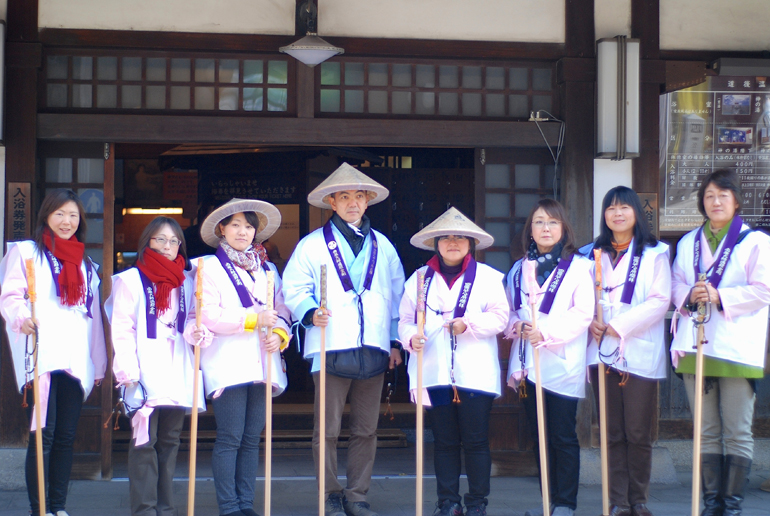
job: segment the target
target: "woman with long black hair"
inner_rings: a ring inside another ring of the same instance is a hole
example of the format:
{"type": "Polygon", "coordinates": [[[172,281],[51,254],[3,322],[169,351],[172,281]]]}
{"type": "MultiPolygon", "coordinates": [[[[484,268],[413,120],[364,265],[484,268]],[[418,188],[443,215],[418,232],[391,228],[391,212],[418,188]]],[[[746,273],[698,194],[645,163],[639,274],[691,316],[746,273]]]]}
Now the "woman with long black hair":
{"type": "MultiPolygon", "coordinates": [[[[149,223],[139,238],[136,266],[112,277],[112,293],[105,303],[105,310],[110,320],[114,352],[113,369],[118,386],[124,389],[122,397],[131,417],[133,433],[128,452],[128,470],[131,512],[132,516],[154,516],[158,514],[174,514],[173,479],[185,413],[192,408],[194,372],[193,348],[185,341],[184,333],[188,312],[195,312],[194,287],[194,272],[187,257],[183,233],[179,224],[172,218],[159,216],[149,223]]],[[[204,408],[202,383],[198,398],[200,410],[204,408]]]]}
{"type": "Polygon", "coordinates": [[[601,301],[603,324],[595,318],[591,324],[588,352],[589,373],[598,405],[598,363],[600,359],[607,367],[606,390],[611,516],[652,516],[647,505],[652,462],[652,426],[657,405],[657,382],[666,377],[666,355],[664,319],[670,303],[671,277],[667,244],[658,241],[650,232],[638,195],[630,188],[619,186],[610,190],[603,199],[599,236],[593,245],[585,248],[591,260],[595,257],[593,250],[599,250],[601,255],[602,296],[601,301]]]}
{"type": "Polygon", "coordinates": [[[67,516],[65,508],[73,457],[73,446],[82,405],[94,386],[100,384],[106,370],[107,360],[100,306],[98,269],[85,254],[86,219],[82,203],[74,190],[56,189],[46,196],[39,210],[34,240],[9,243],[8,251],[0,264],[0,312],[4,318],[12,355],[18,389],[24,389],[32,423],[26,462],[26,481],[32,515],[39,512],[36,456],[34,411],[40,409],[43,423],[43,458],[47,475],[47,512],[59,516],[67,516]],[[33,259],[37,295],[36,318],[32,319],[27,297],[28,280],[24,261],[33,259]],[[34,407],[30,370],[25,369],[25,356],[32,367],[37,366],[40,375],[41,407],[34,407]],[[37,364],[32,364],[31,335],[37,331],[37,364]]]}

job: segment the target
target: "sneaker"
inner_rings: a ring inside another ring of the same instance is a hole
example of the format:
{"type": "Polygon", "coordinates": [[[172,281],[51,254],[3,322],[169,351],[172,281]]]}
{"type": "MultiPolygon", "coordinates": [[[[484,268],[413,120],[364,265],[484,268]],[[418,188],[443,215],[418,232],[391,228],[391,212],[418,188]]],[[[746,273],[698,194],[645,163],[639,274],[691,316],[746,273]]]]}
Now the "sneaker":
{"type": "Polygon", "coordinates": [[[254,508],[246,508],[240,510],[243,514],[245,516],[259,516],[259,514],[252,509],[254,508]]]}
{"type": "Polygon", "coordinates": [[[443,502],[437,502],[435,512],[434,510],[433,516],[463,516],[462,506],[458,503],[454,503],[448,500],[444,500],[443,502]]]}
{"type": "Polygon", "coordinates": [[[325,504],[324,511],[325,509],[325,516],[346,516],[345,511],[343,507],[343,502],[344,496],[340,493],[330,493],[327,498],[325,504]]]}
{"type": "Polygon", "coordinates": [[[552,513],[552,516],[574,516],[575,512],[573,509],[567,507],[561,506],[557,506],[559,507],[555,507],[552,513]]]}
{"type": "Polygon", "coordinates": [[[351,502],[344,498],[343,504],[345,512],[348,516],[379,516],[375,512],[370,510],[370,505],[366,502],[351,502]]]}
{"type": "Polygon", "coordinates": [[[470,506],[466,506],[466,516],[486,516],[486,504],[479,504],[481,505],[470,506]]]}
{"type": "MultiPolygon", "coordinates": [[[[533,509],[531,509],[525,512],[524,516],[544,516],[542,505],[542,504],[538,507],[533,509]]],[[[550,506],[551,512],[553,512],[554,508],[553,504],[550,506]]]]}

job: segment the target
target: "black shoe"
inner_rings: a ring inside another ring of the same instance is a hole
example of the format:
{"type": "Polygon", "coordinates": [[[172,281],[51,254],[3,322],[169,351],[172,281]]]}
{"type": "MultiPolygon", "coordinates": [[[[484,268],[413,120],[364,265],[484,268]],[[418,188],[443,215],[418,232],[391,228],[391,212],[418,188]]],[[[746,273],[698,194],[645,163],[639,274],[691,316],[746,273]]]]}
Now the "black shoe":
{"type": "Polygon", "coordinates": [[[452,502],[448,500],[444,500],[443,502],[437,502],[435,512],[434,510],[433,516],[463,516],[463,512],[462,507],[459,503],[452,502]]]}
{"type": "Polygon", "coordinates": [[[241,509],[242,514],[245,516],[259,516],[259,514],[252,509],[254,508],[248,508],[244,509],[241,509]]]}
{"type": "Polygon", "coordinates": [[[724,457],[720,454],[702,454],[701,459],[701,471],[702,493],[704,504],[704,509],[700,516],[722,516],[724,509],[724,504],[721,493],[724,457]]]}
{"type": "Polygon", "coordinates": [[[327,498],[325,504],[324,510],[325,512],[325,516],[346,516],[345,511],[343,506],[344,496],[340,493],[330,493],[327,498]]]}
{"type": "Polygon", "coordinates": [[[466,506],[466,516],[486,516],[486,504],[479,504],[481,505],[466,506]]]}
{"type": "Polygon", "coordinates": [[[744,498],[744,493],[751,467],[752,461],[751,459],[734,455],[726,455],[722,484],[723,493],[722,496],[725,508],[723,514],[725,516],[740,516],[742,512],[741,508],[741,504],[744,498]]]}

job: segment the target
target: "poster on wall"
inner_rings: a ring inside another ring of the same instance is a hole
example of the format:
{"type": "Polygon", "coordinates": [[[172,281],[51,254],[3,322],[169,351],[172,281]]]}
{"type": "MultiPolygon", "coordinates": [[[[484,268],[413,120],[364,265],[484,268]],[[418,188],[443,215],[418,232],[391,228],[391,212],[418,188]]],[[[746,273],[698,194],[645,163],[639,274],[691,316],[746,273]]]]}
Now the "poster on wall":
{"type": "Polygon", "coordinates": [[[706,175],[713,171],[724,168],[734,170],[740,177],[742,186],[741,215],[752,226],[770,227],[770,86],[766,77],[709,77],[708,81],[703,84],[668,94],[662,97],[661,111],[667,120],[661,124],[661,166],[660,231],[689,231],[704,221],[697,208],[697,191],[706,175]]]}

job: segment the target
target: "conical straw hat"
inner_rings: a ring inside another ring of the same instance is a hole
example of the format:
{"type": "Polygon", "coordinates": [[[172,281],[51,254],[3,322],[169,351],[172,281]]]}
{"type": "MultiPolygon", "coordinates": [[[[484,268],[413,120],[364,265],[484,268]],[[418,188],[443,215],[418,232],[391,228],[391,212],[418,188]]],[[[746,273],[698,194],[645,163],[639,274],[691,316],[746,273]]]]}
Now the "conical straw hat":
{"type": "Polygon", "coordinates": [[[466,236],[475,240],[477,250],[481,250],[491,246],[494,242],[494,238],[488,233],[475,224],[461,212],[452,206],[450,209],[440,216],[430,224],[414,235],[410,238],[410,243],[417,248],[431,251],[435,250],[434,243],[434,239],[438,237],[450,235],[466,236]]]}
{"type": "Polygon", "coordinates": [[[206,244],[215,248],[219,246],[220,237],[217,233],[217,228],[220,222],[231,215],[243,212],[255,212],[259,221],[255,239],[258,243],[267,239],[277,231],[281,222],[281,215],[279,210],[273,205],[267,202],[258,200],[234,198],[215,210],[206,218],[201,226],[201,237],[206,244]]]}
{"type": "Polygon", "coordinates": [[[329,202],[329,196],[335,192],[351,190],[363,190],[368,192],[369,200],[369,206],[378,203],[386,199],[389,194],[389,190],[352,166],[347,163],[344,163],[312,191],[308,195],[308,201],[310,205],[325,209],[331,209],[329,202]]]}

